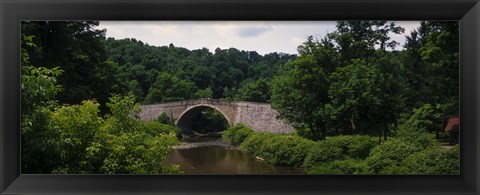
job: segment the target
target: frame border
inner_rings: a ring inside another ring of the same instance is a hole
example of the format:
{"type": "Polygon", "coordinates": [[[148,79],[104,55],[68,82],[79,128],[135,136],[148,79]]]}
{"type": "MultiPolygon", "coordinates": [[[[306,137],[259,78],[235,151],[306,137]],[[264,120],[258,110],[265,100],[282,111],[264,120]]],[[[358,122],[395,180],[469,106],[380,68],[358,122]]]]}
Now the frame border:
{"type": "Polygon", "coordinates": [[[103,194],[107,193],[136,194],[142,193],[185,194],[480,194],[479,176],[480,160],[479,150],[480,100],[480,56],[480,0],[307,0],[139,0],[0,0],[0,194],[103,194]],[[237,175],[84,175],[32,175],[20,174],[20,92],[20,43],[20,30],[19,25],[21,20],[294,20],[360,20],[460,20],[460,90],[462,126],[461,137],[461,176],[451,176],[375,175],[341,175],[329,176],[307,175],[237,175]]]}

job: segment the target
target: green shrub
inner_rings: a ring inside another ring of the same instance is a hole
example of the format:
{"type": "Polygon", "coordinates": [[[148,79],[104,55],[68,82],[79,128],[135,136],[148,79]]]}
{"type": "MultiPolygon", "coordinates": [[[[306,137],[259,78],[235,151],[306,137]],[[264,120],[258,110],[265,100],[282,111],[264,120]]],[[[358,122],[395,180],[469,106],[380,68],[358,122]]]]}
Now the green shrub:
{"type": "MultiPolygon", "coordinates": [[[[111,131],[103,131],[96,135],[96,140],[91,146],[86,149],[86,154],[87,160],[81,163],[85,164],[85,167],[92,168],[90,171],[89,169],[83,170],[87,173],[114,174],[163,174],[180,173],[179,166],[166,165],[162,163],[173,145],[179,143],[174,133],[164,134],[160,134],[151,138],[146,144],[145,139],[145,132],[140,131],[124,132],[114,134],[108,133],[111,131]]],[[[62,173],[62,170],[57,170],[58,173],[62,173]]]]}
{"type": "Polygon", "coordinates": [[[397,137],[405,141],[416,145],[422,148],[427,148],[435,145],[435,143],[432,139],[427,132],[435,128],[433,121],[438,118],[439,113],[437,113],[435,108],[430,104],[425,104],[421,107],[413,110],[413,114],[404,122],[400,122],[400,124],[396,133],[396,137],[397,137]]]}
{"type": "Polygon", "coordinates": [[[152,122],[147,122],[143,123],[145,132],[149,135],[153,136],[157,135],[162,134],[174,133],[177,137],[180,137],[181,135],[181,131],[178,127],[166,124],[161,123],[156,121],[150,121],[152,122]]]}
{"type": "Polygon", "coordinates": [[[281,165],[295,166],[297,167],[302,165],[307,155],[314,146],[315,142],[301,137],[289,135],[274,135],[265,141],[260,148],[260,152],[259,156],[265,159],[265,161],[272,164],[281,165]]]}
{"type": "Polygon", "coordinates": [[[437,117],[436,116],[434,107],[430,104],[424,104],[423,106],[417,109],[413,109],[413,114],[404,122],[400,124],[399,128],[400,132],[402,130],[411,130],[419,132],[425,132],[428,130],[433,128],[433,119],[437,117]]]}
{"type": "Polygon", "coordinates": [[[268,139],[273,135],[269,133],[253,133],[253,134],[243,141],[240,146],[243,149],[255,156],[259,156],[260,154],[260,149],[262,146],[266,141],[268,139]]]}
{"type": "Polygon", "coordinates": [[[341,160],[335,160],[335,161],[323,164],[319,164],[314,166],[308,170],[308,174],[370,174],[371,172],[366,162],[363,160],[348,158],[349,159],[341,160]]]}
{"type": "Polygon", "coordinates": [[[400,166],[402,161],[410,155],[421,150],[421,148],[411,143],[404,141],[400,139],[391,139],[373,148],[370,154],[366,159],[367,164],[371,168],[374,173],[389,174],[393,174],[397,171],[399,171],[398,166],[400,166]]]}
{"type": "MultiPolygon", "coordinates": [[[[103,119],[98,116],[99,110],[99,104],[93,101],[82,101],[82,105],[61,106],[56,108],[54,112],[51,113],[50,120],[50,130],[56,135],[49,138],[49,142],[57,147],[57,153],[60,158],[58,162],[58,166],[68,170],[70,172],[78,172],[81,168],[78,163],[83,157],[84,151],[93,141],[95,134],[99,129],[103,122],[103,119]]],[[[51,157],[50,160],[54,160],[51,157]]]]}
{"type": "Polygon", "coordinates": [[[242,124],[238,124],[231,127],[230,127],[222,133],[222,139],[230,142],[235,145],[239,145],[249,136],[253,134],[253,130],[250,128],[242,124]]]}
{"type": "Polygon", "coordinates": [[[439,144],[439,143],[435,141],[433,137],[430,136],[430,134],[423,132],[417,132],[409,131],[411,132],[402,133],[400,137],[399,135],[397,138],[410,143],[416,146],[416,147],[420,147],[421,149],[425,149],[431,147],[440,145],[439,144]]]}
{"type": "Polygon", "coordinates": [[[282,135],[267,133],[255,133],[250,136],[241,144],[241,148],[245,150],[251,154],[262,158],[268,163],[272,164],[281,165],[295,166],[297,167],[302,165],[305,158],[309,152],[316,144],[315,142],[298,136],[292,135],[282,135]]]}
{"type": "Polygon", "coordinates": [[[331,142],[321,141],[316,145],[306,157],[304,163],[304,167],[309,168],[313,167],[313,166],[317,165],[336,160],[340,160],[344,158],[345,156],[341,148],[335,145],[331,144],[328,144],[331,142]]]}
{"type": "Polygon", "coordinates": [[[413,154],[407,157],[401,164],[408,170],[408,174],[460,174],[460,151],[458,145],[452,148],[432,147],[413,154]]]}
{"type": "Polygon", "coordinates": [[[363,159],[367,157],[371,149],[377,144],[370,136],[356,135],[352,135],[350,136],[343,136],[327,137],[327,139],[319,142],[316,146],[307,156],[304,163],[305,168],[312,167],[316,165],[331,161],[337,160],[341,160],[349,158],[363,159]]]}
{"type": "Polygon", "coordinates": [[[164,112],[158,117],[157,117],[156,121],[163,124],[173,124],[171,118],[164,112]]]}

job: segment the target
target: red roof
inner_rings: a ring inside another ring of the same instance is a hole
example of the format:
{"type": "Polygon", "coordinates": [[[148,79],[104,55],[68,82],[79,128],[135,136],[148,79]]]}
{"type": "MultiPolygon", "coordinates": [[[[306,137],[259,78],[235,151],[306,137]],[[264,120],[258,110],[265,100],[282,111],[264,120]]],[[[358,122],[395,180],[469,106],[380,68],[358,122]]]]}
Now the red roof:
{"type": "Polygon", "coordinates": [[[450,118],[446,127],[444,131],[451,132],[454,127],[459,125],[460,123],[460,119],[457,117],[453,117],[455,118],[450,118]]]}

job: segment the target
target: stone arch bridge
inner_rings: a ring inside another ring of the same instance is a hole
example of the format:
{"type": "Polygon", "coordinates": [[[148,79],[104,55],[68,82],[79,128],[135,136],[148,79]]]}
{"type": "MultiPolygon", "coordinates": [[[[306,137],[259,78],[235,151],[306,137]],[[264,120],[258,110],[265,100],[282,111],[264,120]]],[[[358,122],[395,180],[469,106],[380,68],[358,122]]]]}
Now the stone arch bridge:
{"type": "Polygon", "coordinates": [[[271,108],[270,104],[266,103],[262,103],[242,101],[236,101],[212,99],[191,99],[193,100],[188,100],[165,103],[146,105],[141,106],[140,119],[144,121],[151,121],[156,119],[163,113],[165,113],[173,119],[174,124],[184,131],[190,130],[195,116],[201,112],[206,107],[210,107],[220,112],[230,125],[242,123],[248,126],[257,132],[284,133],[291,133],[294,128],[290,125],[285,123],[281,120],[276,118],[278,112],[271,108]]]}

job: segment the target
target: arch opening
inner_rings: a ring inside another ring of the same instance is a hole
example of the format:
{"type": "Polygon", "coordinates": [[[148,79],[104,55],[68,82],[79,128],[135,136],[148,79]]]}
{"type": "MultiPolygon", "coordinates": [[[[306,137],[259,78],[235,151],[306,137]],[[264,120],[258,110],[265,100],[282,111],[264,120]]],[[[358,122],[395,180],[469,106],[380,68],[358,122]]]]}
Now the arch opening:
{"type": "Polygon", "coordinates": [[[190,109],[186,111],[182,114],[178,120],[177,125],[182,131],[183,134],[191,135],[196,134],[213,134],[218,133],[228,128],[229,124],[226,116],[216,109],[209,106],[202,105],[190,109]]]}

